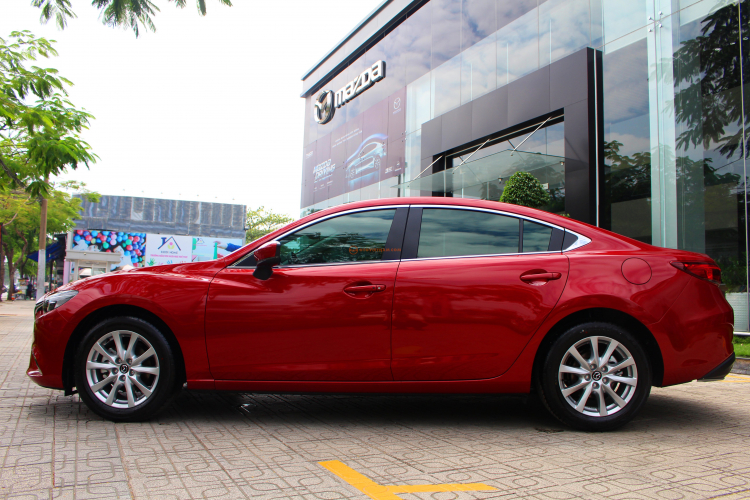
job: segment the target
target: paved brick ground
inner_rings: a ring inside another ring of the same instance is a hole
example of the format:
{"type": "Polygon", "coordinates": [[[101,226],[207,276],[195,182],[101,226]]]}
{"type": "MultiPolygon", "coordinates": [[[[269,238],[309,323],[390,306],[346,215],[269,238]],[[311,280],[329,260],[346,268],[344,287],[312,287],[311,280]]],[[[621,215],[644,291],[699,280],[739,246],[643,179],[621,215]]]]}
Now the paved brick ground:
{"type": "Polygon", "coordinates": [[[395,498],[440,500],[477,498],[612,499],[750,498],[750,377],[733,374],[727,382],[655,389],[644,412],[622,431],[606,434],[587,434],[564,429],[535,405],[514,397],[437,397],[277,396],[183,392],[171,408],[154,421],[143,424],[112,424],[89,412],[76,396],[69,397],[32,385],[25,376],[31,332],[31,303],[2,303],[0,307],[0,498],[178,498],[365,499],[369,498],[317,463],[336,459],[380,484],[485,483],[498,490],[483,492],[401,493],[395,498]]]}

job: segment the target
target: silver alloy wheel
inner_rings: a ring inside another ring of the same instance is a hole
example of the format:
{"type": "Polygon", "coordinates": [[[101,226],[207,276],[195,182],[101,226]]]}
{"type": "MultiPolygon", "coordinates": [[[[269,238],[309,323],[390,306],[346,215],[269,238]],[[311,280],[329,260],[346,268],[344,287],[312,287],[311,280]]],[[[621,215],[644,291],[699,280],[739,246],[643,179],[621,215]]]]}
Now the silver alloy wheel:
{"type": "Polygon", "coordinates": [[[603,336],[592,336],[580,340],[567,351],[561,361],[558,372],[559,386],[563,397],[575,410],[588,416],[601,417],[615,414],[624,408],[635,394],[638,376],[635,361],[629,350],[616,340],[603,336]]]}
{"type": "Polygon", "coordinates": [[[86,378],[92,393],[105,404],[114,408],[131,408],[146,402],[156,388],[159,378],[159,361],[157,353],[152,346],[143,336],[128,330],[115,330],[104,335],[91,347],[86,364],[86,378]]]}

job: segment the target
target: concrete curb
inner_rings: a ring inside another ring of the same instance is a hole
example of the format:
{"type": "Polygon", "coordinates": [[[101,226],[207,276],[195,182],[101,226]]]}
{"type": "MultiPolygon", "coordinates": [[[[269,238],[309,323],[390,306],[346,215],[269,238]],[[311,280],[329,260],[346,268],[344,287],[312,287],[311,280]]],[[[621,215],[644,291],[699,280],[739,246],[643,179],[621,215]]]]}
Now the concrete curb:
{"type": "Polygon", "coordinates": [[[750,375],[750,358],[743,358],[737,357],[731,371],[732,373],[739,374],[750,375]]]}

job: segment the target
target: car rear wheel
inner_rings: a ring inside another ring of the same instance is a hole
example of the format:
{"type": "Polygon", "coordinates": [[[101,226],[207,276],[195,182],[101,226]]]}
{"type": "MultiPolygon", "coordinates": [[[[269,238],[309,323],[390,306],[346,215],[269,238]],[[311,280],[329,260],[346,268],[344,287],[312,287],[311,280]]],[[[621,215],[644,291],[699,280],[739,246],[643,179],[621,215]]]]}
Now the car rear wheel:
{"type": "Polygon", "coordinates": [[[554,416],[567,425],[583,430],[598,431],[613,430],[625,424],[635,416],[647,399],[651,389],[651,370],[647,355],[636,338],[624,329],[616,325],[597,322],[591,322],[571,328],[555,340],[548,351],[537,379],[537,386],[545,405],[554,416]]]}
{"type": "Polygon", "coordinates": [[[175,366],[174,357],[167,341],[158,329],[142,319],[133,317],[116,317],[99,323],[87,333],[79,347],[74,365],[76,385],[81,398],[92,411],[105,418],[115,421],[137,421],[150,418],[167,404],[175,391],[175,366]]]}

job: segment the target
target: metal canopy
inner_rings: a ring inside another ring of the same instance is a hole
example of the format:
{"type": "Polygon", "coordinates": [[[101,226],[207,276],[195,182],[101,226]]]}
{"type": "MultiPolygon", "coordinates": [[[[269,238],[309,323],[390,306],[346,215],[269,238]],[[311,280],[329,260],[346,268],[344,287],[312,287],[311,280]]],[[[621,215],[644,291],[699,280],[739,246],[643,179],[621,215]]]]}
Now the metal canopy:
{"type": "Polygon", "coordinates": [[[393,186],[399,189],[406,189],[444,193],[452,193],[463,189],[488,183],[507,180],[513,173],[520,171],[531,173],[540,169],[550,168],[557,170],[564,171],[565,158],[560,156],[547,155],[539,153],[532,153],[509,149],[471,161],[468,161],[457,167],[448,169],[393,186]]]}

